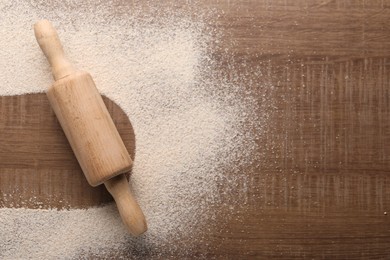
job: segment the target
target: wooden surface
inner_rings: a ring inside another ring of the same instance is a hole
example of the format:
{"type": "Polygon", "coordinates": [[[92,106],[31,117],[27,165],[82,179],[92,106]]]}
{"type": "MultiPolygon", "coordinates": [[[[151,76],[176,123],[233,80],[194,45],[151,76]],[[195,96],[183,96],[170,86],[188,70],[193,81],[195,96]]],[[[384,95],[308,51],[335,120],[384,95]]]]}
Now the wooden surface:
{"type": "Polygon", "coordinates": [[[234,259],[244,256],[265,259],[386,259],[390,258],[390,147],[389,143],[390,133],[390,28],[388,24],[390,16],[390,1],[278,1],[218,2],[215,7],[224,10],[225,14],[220,18],[218,26],[228,32],[223,42],[237,60],[238,74],[246,75],[261,70],[263,75],[255,84],[247,85],[258,92],[259,101],[265,92],[272,108],[269,128],[259,141],[262,148],[259,152],[259,166],[246,169],[252,180],[248,190],[248,203],[230,220],[228,231],[214,236],[214,242],[219,241],[218,254],[234,259]],[[266,92],[264,85],[274,85],[273,92],[266,92]]]}
{"type": "MultiPolygon", "coordinates": [[[[228,217],[225,229],[217,229],[204,237],[198,248],[198,254],[210,257],[237,259],[241,258],[276,259],[385,259],[390,257],[390,105],[389,101],[390,77],[390,1],[346,1],[261,0],[257,1],[217,1],[200,3],[198,8],[205,9],[214,8],[222,13],[211,26],[224,33],[214,56],[220,63],[219,71],[237,76],[245,75],[246,87],[255,91],[259,101],[267,100],[257,113],[269,112],[269,120],[266,128],[258,141],[260,145],[256,163],[241,170],[247,175],[250,182],[246,191],[246,203],[228,217]],[[234,67],[228,65],[233,58],[234,67]],[[264,86],[273,86],[272,91],[264,86]]],[[[3,130],[7,124],[1,123],[1,143],[19,144],[8,147],[8,152],[1,151],[1,171],[17,166],[21,174],[36,162],[30,153],[24,154],[25,148],[34,149],[41,142],[24,146],[20,136],[3,130]],[[18,162],[8,166],[11,156],[17,156],[18,162]]],[[[41,111],[39,100],[26,97],[2,98],[1,122],[15,121],[16,128],[24,116],[12,117],[13,113],[27,113],[27,107],[41,111]]],[[[42,175],[54,169],[59,172],[68,171],[60,163],[49,169],[52,164],[48,162],[37,166],[42,175]]],[[[228,209],[221,206],[218,210],[219,216],[225,220],[228,209]]],[[[41,129],[36,133],[46,134],[52,138],[54,143],[58,142],[49,130],[41,129]]],[[[138,252],[124,252],[124,256],[136,256],[138,252]]],[[[80,174],[74,163],[73,174],[80,174]]],[[[50,145],[42,150],[51,150],[50,145]]],[[[16,180],[7,179],[8,184],[16,180]]]]}
{"type": "MultiPolygon", "coordinates": [[[[100,205],[113,200],[103,185],[93,188],[88,184],[84,175],[58,122],[45,94],[30,94],[28,95],[0,97],[0,192],[4,195],[0,197],[0,207],[56,208],[83,208],[100,205]]],[[[104,101],[132,158],[134,158],[135,150],[135,138],[133,129],[127,116],[116,104],[104,97],[104,101]]]]}

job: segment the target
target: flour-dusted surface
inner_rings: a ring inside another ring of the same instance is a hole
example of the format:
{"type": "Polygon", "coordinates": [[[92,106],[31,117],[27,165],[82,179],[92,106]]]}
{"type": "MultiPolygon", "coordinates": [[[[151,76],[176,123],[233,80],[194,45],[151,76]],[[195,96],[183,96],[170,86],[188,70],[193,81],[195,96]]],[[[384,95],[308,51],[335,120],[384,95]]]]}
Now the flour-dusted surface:
{"type": "Polygon", "coordinates": [[[258,112],[261,101],[253,98],[249,90],[243,86],[245,79],[218,73],[211,47],[218,43],[218,32],[209,25],[217,13],[213,11],[197,13],[196,5],[185,10],[166,7],[125,4],[116,1],[77,5],[71,2],[53,1],[50,6],[38,1],[19,3],[4,0],[0,5],[1,15],[0,64],[2,71],[0,75],[0,95],[12,95],[44,91],[52,82],[49,66],[35,41],[32,26],[38,19],[45,18],[51,20],[58,31],[68,57],[76,66],[91,73],[101,93],[115,101],[129,116],[136,133],[136,153],[131,182],[137,198],[147,218],[149,229],[142,237],[134,239],[125,233],[115,208],[111,205],[83,210],[78,209],[62,210],[0,209],[0,257],[4,259],[23,258],[74,258],[91,255],[111,255],[116,251],[152,252],[153,256],[166,251],[181,255],[190,255],[194,247],[201,243],[209,230],[223,229],[224,222],[215,222],[218,205],[227,203],[231,211],[246,200],[245,189],[249,183],[246,176],[240,173],[241,166],[252,163],[254,152],[258,149],[255,134],[246,129],[255,128],[258,136],[266,124],[267,114],[258,112]]]}

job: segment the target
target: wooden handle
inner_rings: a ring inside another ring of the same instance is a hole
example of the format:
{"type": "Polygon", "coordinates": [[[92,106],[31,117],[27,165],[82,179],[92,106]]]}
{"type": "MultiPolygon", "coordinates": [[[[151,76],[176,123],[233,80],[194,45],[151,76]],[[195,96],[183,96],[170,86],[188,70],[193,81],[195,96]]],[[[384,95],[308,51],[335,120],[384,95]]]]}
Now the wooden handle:
{"type": "Polygon", "coordinates": [[[147,230],[147,226],[145,218],[142,211],[133,196],[130,190],[129,184],[124,174],[122,174],[109,180],[104,183],[107,189],[113,197],[116,203],[123,222],[130,233],[136,236],[140,235],[147,230]]]}
{"type": "Polygon", "coordinates": [[[47,20],[41,20],[34,25],[35,36],[39,45],[49,62],[51,66],[54,79],[58,80],[67,76],[75,72],[75,70],[68,60],[65,57],[63,49],[57,33],[51,23],[47,20]]]}

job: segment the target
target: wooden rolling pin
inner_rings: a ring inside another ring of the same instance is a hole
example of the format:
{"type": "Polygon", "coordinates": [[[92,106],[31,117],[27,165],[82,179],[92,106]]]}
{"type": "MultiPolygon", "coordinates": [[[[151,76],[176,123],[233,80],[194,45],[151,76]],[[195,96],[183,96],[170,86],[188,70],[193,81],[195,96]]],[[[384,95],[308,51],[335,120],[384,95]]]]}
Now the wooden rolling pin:
{"type": "Polygon", "coordinates": [[[130,170],[132,165],[132,160],[107,110],[91,76],[87,72],[75,70],[65,57],[61,43],[55,30],[49,21],[43,19],[34,25],[35,36],[43,52],[51,65],[55,82],[46,92],[51,105],[60,123],[82,169],[90,185],[95,186],[104,184],[115,200],[122,219],[129,232],[134,235],[140,235],[147,230],[145,218],[139,206],[130,191],[129,184],[124,174],[130,170]]]}

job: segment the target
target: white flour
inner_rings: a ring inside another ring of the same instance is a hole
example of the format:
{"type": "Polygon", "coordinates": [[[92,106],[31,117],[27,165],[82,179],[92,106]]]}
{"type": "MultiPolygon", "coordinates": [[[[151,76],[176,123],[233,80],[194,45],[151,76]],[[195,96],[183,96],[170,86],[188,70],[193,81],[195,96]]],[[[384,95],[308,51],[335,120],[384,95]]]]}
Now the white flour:
{"type": "MultiPolygon", "coordinates": [[[[29,258],[76,258],[85,255],[96,255],[122,251],[157,254],[164,252],[191,254],[191,244],[182,245],[184,240],[202,238],[202,233],[216,225],[213,206],[217,205],[237,187],[246,187],[245,175],[239,173],[240,165],[250,163],[252,153],[256,148],[255,141],[251,133],[244,132],[242,125],[254,120],[257,127],[265,122],[255,114],[256,101],[243,91],[238,82],[232,82],[213,72],[215,68],[209,49],[215,39],[216,32],[207,27],[208,14],[197,13],[195,23],[188,11],[150,6],[146,8],[106,1],[89,4],[78,6],[72,2],[52,1],[53,8],[46,6],[44,2],[22,3],[7,0],[0,3],[0,69],[0,95],[12,95],[44,91],[52,82],[50,69],[35,40],[32,25],[42,17],[51,20],[57,29],[69,59],[75,66],[91,73],[100,91],[121,106],[131,120],[136,136],[136,154],[131,182],[138,200],[147,218],[149,229],[141,238],[133,239],[126,234],[115,207],[111,205],[85,210],[62,210],[0,209],[0,259],[29,258]],[[234,175],[229,177],[223,173],[228,169],[234,175]],[[217,184],[226,183],[223,189],[217,184]]],[[[245,195],[233,198],[239,203],[245,200],[245,195]]]]}

